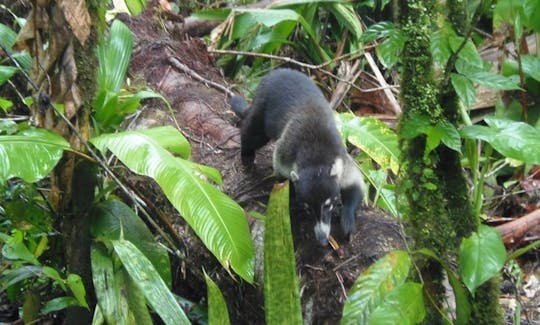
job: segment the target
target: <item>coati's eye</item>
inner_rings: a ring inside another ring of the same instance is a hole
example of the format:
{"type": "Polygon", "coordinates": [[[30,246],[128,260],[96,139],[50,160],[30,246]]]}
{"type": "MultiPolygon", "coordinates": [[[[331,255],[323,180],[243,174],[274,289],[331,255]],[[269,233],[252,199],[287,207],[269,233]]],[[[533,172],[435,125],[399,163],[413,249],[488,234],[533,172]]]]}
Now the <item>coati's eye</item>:
{"type": "Polygon", "coordinates": [[[324,203],[324,208],[331,211],[333,209],[333,205],[331,199],[327,199],[324,203]]]}

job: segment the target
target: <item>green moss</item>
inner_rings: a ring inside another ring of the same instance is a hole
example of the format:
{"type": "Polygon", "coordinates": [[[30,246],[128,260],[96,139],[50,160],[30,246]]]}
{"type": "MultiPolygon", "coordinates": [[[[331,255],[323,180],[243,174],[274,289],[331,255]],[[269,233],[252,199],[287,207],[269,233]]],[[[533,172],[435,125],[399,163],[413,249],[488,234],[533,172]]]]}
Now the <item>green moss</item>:
{"type": "Polygon", "coordinates": [[[499,303],[500,289],[500,280],[498,277],[491,279],[478,288],[472,303],[472,311],[471,318],[469,322],[470,324],[481,325],[493,325],[504,324],[502,311],[499,303]]]}

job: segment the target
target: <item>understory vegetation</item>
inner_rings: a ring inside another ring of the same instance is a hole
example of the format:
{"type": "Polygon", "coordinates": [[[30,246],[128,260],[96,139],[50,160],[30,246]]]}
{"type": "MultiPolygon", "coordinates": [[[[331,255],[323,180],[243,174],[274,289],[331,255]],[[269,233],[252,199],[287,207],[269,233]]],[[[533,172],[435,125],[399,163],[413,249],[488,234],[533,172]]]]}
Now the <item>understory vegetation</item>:
{"type": "MultiPolygon", "coordinates": [[[[500,215],[503,198],[530,203],[527,212],[536,211],[540,137],[540,3],[534,0],[468,1],[374,1],[289,0],[271,2],[263,8],[249,3],[194,2],[148,3],[154,10],[215,23],[203,40],[227,78],[236,81],[232,89],[250,99],[262,76],[279,65],[299,69],[311,76],[328,98],[341,134],[369,186],[369,206],[380,209],[401,223],[407,249],[390,251],[364,271],[346,291],[347,298],[340,313],[341,324],[484,324],[521,323],[519,291],[524,279],[518,258],[538,250],[540,240],[523,240],[524,234],[508,234],[486,222],[500,215]],[[516,308],[505,315],[499,303],[502,277],[515,284],[516,308]],[[497,54],[490,56],[483,50],[489,47],[497,54]]],[[[81,6],[72,9],[53,0],[49,6],[35,2],[22,10],[0,4],[0,241],[2,249],[0,268],[0,303],[15,307],[13,318],[31,323],[60,317],[67,323],[118,324],[151,324],[159,317],[164,324],[229,324],[228,303],[214,277],[201,264],[208,295],[202,303],[173,293],[173,268],[187,258],[182,249],[184,244],[164,217],[149,212],[153,202],[127,180],[131,174],[150,179],[234,282],[260,288],[265,299],[261,310],[268,324],[302,324],[304,320],[289,213],[289,189],[287,183],[274,186],[264,216],[245,209],[224,191],[221,171],[192,159],[193,142],[177,125],[127,131],[125,121],[150,99],[174,111],[167,98],[127,75],[136,33],[115,17],[116,8],[106,1],[80,1],[81,6]],[[262,279],[256,273],[257,249],[246,218],[248,212],[265,222],[262,279]]],[[[145,1],[125,0],[129,12],[136,16],[148,6],[145,1]]]]}

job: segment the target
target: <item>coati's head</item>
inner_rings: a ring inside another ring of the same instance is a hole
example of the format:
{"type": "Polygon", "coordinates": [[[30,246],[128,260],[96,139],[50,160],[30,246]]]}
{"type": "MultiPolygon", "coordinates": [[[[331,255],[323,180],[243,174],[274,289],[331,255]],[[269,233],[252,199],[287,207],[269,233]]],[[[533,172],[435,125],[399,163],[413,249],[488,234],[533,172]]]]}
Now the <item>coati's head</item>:
{"type": "Polygon", "coordinates": [[[331,223],[332,211],[341,204],[340,197],[340,189],[338,180],[343,171],[343,162],[339,157],[331,166],[325,165],[313,166],[292,171],[290,176],[294,184],[296,198],[310,216],[314,217],[316,223],[314,227],[315,236],[321,245],[327,245],[331,227],[331,223]]]}

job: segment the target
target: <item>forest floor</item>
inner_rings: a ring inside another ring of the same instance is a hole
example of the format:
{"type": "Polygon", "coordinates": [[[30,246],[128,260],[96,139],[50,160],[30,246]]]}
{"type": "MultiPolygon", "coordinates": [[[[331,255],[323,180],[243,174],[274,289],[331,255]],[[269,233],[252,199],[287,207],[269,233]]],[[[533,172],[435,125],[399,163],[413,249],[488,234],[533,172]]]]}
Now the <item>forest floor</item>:
{"type": "MultiPolygon", "coordinates": [[[[215,57],[208,52],[205,43],[199,38],[188,34],[181,17],[172,15],[160,16],[151,6],[140,16],[123,19],[135,34],[137,40],[130,70],[131,76],[136,80],[140,78],[154,90],[162,94],[171,102],[174,112],[169,112],[163,103],[156,100],[149,101],[137,116],[128,121],[127,127],[134,129],[165,125],[177,126],[192,143],[192,160],[217,168],[223,175],[223,191],[245,208],[257,250],[257,273],[260,277],[261,263],[260,246],[263,226],[260,221],[249,216],[250,211],[264,212],[264,207],[273,184],[279,181],[272,177],[271,155],[272,144],[258,152],[254,169],[244,169],[239,158],[239,120],[231,111],[227,101],[233,84],[221,74],[215,63],[215,57]]],[[[360,213],[357,231],[348,242],[337,236],[340,246],[336,249],[318,247],[314,240],[310,224],[301,218],[293,223],[293,230],[305,321],[309,324],[338,324],[347,293],[357,276],[373,262],[389,251],[404,247],[403,233],[399,224],[381,210],[367,207],[360,213]]],[[[226,298],[233,324],[263,324],[264,320],[261,287],[242,283],[226,272],[170,207],[171,223],[182,239],[187,259],[177,266],[174,286],[177,293],[195,302],[205,300],[206,291],[202,269],[216,279],[226,298]]],[[[522,286],[518,287],[505,275],[501,300],[509,323],[519,300],[522,305],[521,324],[540,324],[540,255],[534,250],[523,259],[521,266],[524,272],[522,286]]],[[[514,215],[524,205],[514,197],[500,204],[497,211],[501,215],[514,215]]],[[[168,205],[154,186],[157,204],[168,205]]],[[[141,190],[148,191],[146,180],[140,180],[141,190]]]]}
{"type": "MultiPolygon", "coordinates": [[[[254,169],[243,168],[240,160],[238,119],[229,108],[227,90],[231,89],[229,81],[223,77],[201,39],[184,34],[167,32],[156,26],[157,16],[150,6],[142,15],[123,19],[136,36],[136,45],[130,67],[130,74],[134,80],[141,79],[152,89],[162,94],[171,102],[174,112],[169,112],[163,103],[157,100],[148,101],[138,115],[127,121],[126,126],[133,129],[165,125],[173,125],[179,128],[192,144],[192,160],[217,168],[223,176],[222,190],[239,203],[248,213],[249,222],[257,249],[261,249],[262,223],[249,215],[250,210],[263,213],[272,185],[280,181],[272,177],[272,143],[258,152],[254,169]]],[[[301,218],[292,224],[305,318],[308,324],[334,324],[339,322],[347,291],[361,272],[387,252],[405,247],[399,223],[379,209],[366,207],[359,215],[357,230],[348,241],[336,235],[340,248],[320,247],[315,241],[312,229],[312,224],[301,218]]],[[[202,301],[207,296],[202,269],[216,279],[227,300],[233,324],[264,324],[264,316],[261,287],[245,284],[227,274],[173,210],[169,209],[173,226],[182,238],[187,259],[177,266],[174,286],[177,293],[193,301],[202,301]]],[[[155,196],[155,205],[168,206],[167,202],[156,193],[147,193],[150,197],[155,196]]],[[[146,180],[139,181],[140,189],[144,193],[150,191],[146,180]]],[[[261,270],[261,250],[257,250],[257,270],[261,270]]],[[[174,23],[166,23],[175,31],[174,23]]]]}
{"type": "MultiPolygon", "coordinates": [[[[136,35],[136,44],[129,73],[134,80],[144,79],[144,83],[167,98],[173,107],[172,113],[158,100],[147,101],[140,113],[128,120],[126,126],[132,129],[169,125],[177,126],[192,144],[192,160],[217,168],[223,176],[222,190],[245,208],[257,250],[257,275],[261,275],[260,247],[263,227],[259,220],[250,217],[250,211],[264,212],[264,207],[273,184],[279,181],[272,176],[271,156],[272,143],[257,154],[255,168],[245,170],[239,159],[239,121],[227,105],[232,83],[224,77],[215,64],[215,57],[208,52],[205,43],[198,37],[189,35],[181,17],[170,14],[161,15],[150,5],[141,16],[122,18],[136,35]]],[[[400,225],[392,218],[379,209],[367,207],[359,214],[358,229],[348,242],[337,235],[339,248],[321,247],[315,243],[310,223],[300,218],[292,223],[305,319],[308,324],[338,324],[347,292],[357,277],[373,262],[389,251],[404,247],[404,237],[400,225]]],[[[174,289],[177,293],[195,302],[204,301],[206,293],[202,269],[216,279],[226,298],[233,324],[263,324],[264,320],[261,287],[249,285],[231,277],[204,247],[194,234],[161,196],[157,187],[149,187],[155,192],[149,193],[148,181],[140,179],[140,191],[156,198],[156,205],[165,206],[171,217],[170,221],[180,237],[184,247],[186,260],[176,264],[174,289]]],[[[521,266],[524,272],[522,286],[518,287],[505,276],[501,301],[507,315],[507,323],[512,323],[511,316],[519,300],[522,305],[521,324],[540,324],[540,255],[534,250],[523,259],[521,266]]],[[[515,215],[522,210],[523,202],[514,197],[498,205],[499,215],[515,215]]]]}

